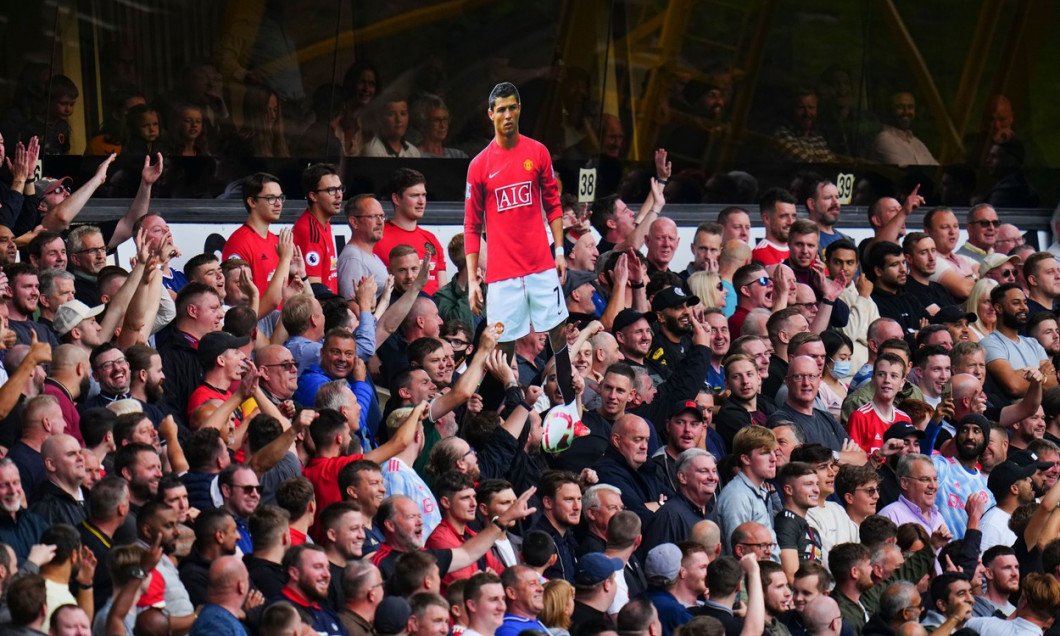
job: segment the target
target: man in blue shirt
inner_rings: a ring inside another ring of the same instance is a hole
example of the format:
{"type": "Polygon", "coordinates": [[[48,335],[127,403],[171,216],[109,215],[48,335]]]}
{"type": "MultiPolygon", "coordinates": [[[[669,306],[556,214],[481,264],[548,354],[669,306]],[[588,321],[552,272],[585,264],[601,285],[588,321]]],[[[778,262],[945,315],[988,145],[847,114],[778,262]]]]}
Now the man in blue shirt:
{"type": "Polygon", "coordinates": [[[207,594],[207,604],[203,606],[191,627],[189,636],[247,636],[246,629],[237,617],[241,612],[250,589],[249,574],[241,559],[235,556],[224,556],[214,561],[210,567],[207,594]]]}
{"type": "Polygon", "coordinates": [[[516,636],[524,630],[539,630],[547,633],[548,629],[536,618],[543,608],[543,587],[540,576],[534,569],[523,565],[516,565],[505,569],[501,575],[501,580],[504,590],[507,609],[502,625],[495,631],[495,636],[516,636]]]}

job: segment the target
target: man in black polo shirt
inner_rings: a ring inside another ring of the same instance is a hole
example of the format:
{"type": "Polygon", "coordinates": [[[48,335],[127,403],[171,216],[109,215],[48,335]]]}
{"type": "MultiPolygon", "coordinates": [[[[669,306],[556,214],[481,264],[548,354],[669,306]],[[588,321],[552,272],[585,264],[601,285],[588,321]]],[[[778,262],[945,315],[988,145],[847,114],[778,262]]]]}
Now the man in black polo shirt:
{"type": "Polygon", "coordinates": [[[789,580],[792,580],[801,562],[810,561],[820,561],[822,557],[822,543],[820,535],[810,527],[806,519],[807,510],[818,505],[819,490],[818,477],[814,466],[804,462],[790,462],[780,472],[778,479],[782,488],[785,507],[774,519],[774,526],[780,551],[781,564],[789,580]]]}
{"type": "Polygon", "coordinates": [[[650,547],[669,542],[674,543],[687,539],[694,525],[700,521],[709,520],[718,523],[715,494],[719,485],[718,473],[715,458],[708,452],[700,448],[691,448],[681,453],[677,461],[675,470],[678,492],[677,496],[668,499],[654,516],[647,528],[643,545],[650,547]]]}
{"type": "Polygon", "coordinates": [[[606,612],[613,602],[617,589],[616,574],[623,570],[624,565],[620,559],[607,556],[603,553],[591,552],[582,556],[576,568],[573,579],[575,590],[574,610],[571,619],[570,630],[575,634],[581,626],[598,621],[610,622],[606,612]]]}

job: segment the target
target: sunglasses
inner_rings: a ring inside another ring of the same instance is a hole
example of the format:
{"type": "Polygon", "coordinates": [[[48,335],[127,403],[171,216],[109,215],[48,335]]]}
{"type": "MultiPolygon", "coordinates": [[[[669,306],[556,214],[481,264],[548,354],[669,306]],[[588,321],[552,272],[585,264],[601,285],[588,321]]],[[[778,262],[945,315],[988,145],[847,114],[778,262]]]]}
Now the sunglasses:
{"type": "Polygon", "coordinates": [[[749,286],[756,283],[763,287],[768,287],[773,282],[771,278],[767,276],[763,276],[758,278],[747,282],[744,286],[749,286]]]}

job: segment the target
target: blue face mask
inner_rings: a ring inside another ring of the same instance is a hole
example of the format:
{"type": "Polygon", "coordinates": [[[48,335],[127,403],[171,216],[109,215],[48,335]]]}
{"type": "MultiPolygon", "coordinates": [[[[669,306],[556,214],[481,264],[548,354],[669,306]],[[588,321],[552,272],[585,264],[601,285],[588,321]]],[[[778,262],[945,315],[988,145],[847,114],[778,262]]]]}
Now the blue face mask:
{"type": "Polygon", "coordinates": [[[833,366],[830,371],[831,375],[837,380],[841,380],[849,375],[851,370],[851,360],[842,361],[838,360],[833,362],[833,366]]]}

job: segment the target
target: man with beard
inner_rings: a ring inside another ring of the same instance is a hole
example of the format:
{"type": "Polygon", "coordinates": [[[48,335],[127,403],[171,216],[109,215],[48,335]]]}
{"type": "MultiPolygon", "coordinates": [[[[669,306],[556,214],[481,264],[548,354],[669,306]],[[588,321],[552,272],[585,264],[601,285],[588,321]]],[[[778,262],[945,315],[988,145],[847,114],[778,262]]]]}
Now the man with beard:
{"type": "Polygon", "coordinates": [[[374,252],[374,245],[382,240],[385,220],[385,214],[380,202],[370,194],[359,194],[345,203],[345,211],[351,231],[351,237],[339,256],[337,265],[338,279],[338,293],[348,299],[354,298],[356,285],[365,276],[371,276],[375,278],[378,290],[383,290],[387,282],[388,272],[387,266],[374,252]]]}
{"type": "Polygon", "coordinates": [[[986,351],[987,371],[1009,398],[1023,397],[1029,388],[1029,382],[1022,377],[1018,370],[1028,368],[1038,368],[1044,377],[1046,388],[1056,386],[1056,373],[1043,347],[1037,341],[1019,334],[1027,323],[1028,313],[1025,293],[1015,284],[1010,283],[994,288],[991,292],[991,302],[998,316],[997,327],[980,342],[986,351]]]}
{"type": "Polygon", "coordinates": [[[872,146],[872,156],[881,163],[900,166],[915,165],[938,165],[938,162],[922,141],[917,138],[913,131],[913,123],[916,117],[916,101],[914,95],[908,92],[896,92],[891,97],[890,124],[885,126],[875,139],[872,146]]]}
{"type": "MultiPolygon", "coordinates": [[[[433,489],[443,513],[441,522],[428,537],[424,545],[428,549],[434,550],[459,547],[478,534],[468,526],[475,520],[477,507],[475,483],[467,474],[454,470],[450,470],[437,477],[433,484],[433,489]]],[[[458,570],[452,568],[440,581],[443,589],[456,580],[469,578],[476,573],[484,570],[477,562],[458,570]]],[[[487,552],[484,558],[486,567],[495,572],[504,572],[504,566],[491,552],[487,552]]]]}
{"type": "Polygon", "coordinates": [[[664,380],[669,378],[676,364],[684,357],[692,345],[691,307],[700,304],[699,297],[687,295],[680,287],[669,287],[658,292],[652,299],[652,310],[657,318],[659,329],[654,338],[648,357],[661,372],[664,380]]]}
{"type": "Polygon", "coordinates": [[[196,519],[194,524],[195,538],[190,554],[182,559],[178,568],[181,580],[192,602],[196,607],[206,603],[210,567],[212,562],[222,557],[236,554],[236,545],[239,535],[234,519],[228,511],[220,508],[215,508],[202,511],[196,519]]]}
{"type": "MultiPolygon", "coordinates": [[[[411,499],[402,495],[395,495],[384,501],[377,515],[385,540],[381,548],[368,557],[388,579],[394,574],[398,558],[402,553],[424,550],[424,524],[418,505],[411,499]]],[[[530,515],[527,501],[535,489],[531,489],[521,495],[515,504],[490,520],[479,533],[456,547],[426,550],[437,559],[439,575],[444,576],[474,564],[488,552],[495,541],[515,522],[530,515]]]]}
{"type": "Polygon", "coordinates": [[[10,286],[11,295],[4,298],[3,302],[7,307],[9,328],[15,332],[17,337],[17,344],[31,345],[31,331],[36,331],[38,341],[50,343],[53,347],[59,346],[59,342],[53,330],[43,324],[34,321],[33,316],[38,309],[39,295],[39,284],[37,270],[24,263],[16,263],[4,267],[10,286]]]}
{"type": "Polygon", "coordinates": [[[683,540],[690,535],[693,527],[700,521],[707,520],[717,523],[716,495],[719,485],[717,466],[714,456],[700,448],[689,448],[681,453],[676,464],[675,474],[677,494],[668,499],[646,526],[643,545],[654,546],[663,543],[683,540]]]}
{"type": "MultiPolygon", "coordinates": [[[[938,476],[938,490],[936,496],[936,503],[947,526],[955,538],[963,538],[967,526],[968,516],[964,509],[968,498],[988,490],[988,482],[985,475],[978,469],[978,459],[987,444],[991,424],[984,416],[972,413],[964,416],[956,423],[955,447],[956,457],[948,458],[941,455],[931,456],[938,476]]],[[[990,493],[988,507],[996,504],[994,496],[990,493]]]]}
{"type": "Polygon", "coordinates": [[[53,350],[49,376],[45,379],[42,393],[56,398],[66,423],[66,432],[75,437],[83,446],[83,438],[80,431],[80,416],[74,402],[87,396],[90,386],[89,357],[83,349],[75,345],[60,345],[53,350]]]}
{"type": "Polygon", "coordinates": [[[165,382],[166,378],[163,368],[161,357],[157,350],[147,345],[139,344],[133,346],[126,350],[126,357],[129,367],[129,381],[128,396],[144,405],[144,413],[151,417],[153,412],[164,413],[160,405],[165,392],[165,382]]]}
{"type": "Polygon", "coordinates": [[[891,353],[883,353],[877,357],[871,382],[873,386],[873,397],[871,401],[852,413],[847,422],[847,430],[852,440],[868,453],[872,453],[881,449],[885,445],[884,436],[891,426],[902,422],[911,423],[909,416],[894,406],[894,401],[898,391],[903,386],[906,364],[898,355],[891,353]]]}
{"type": "Polygon", "coordinates": [[[1060,329],[1056,315],[1051,312],[1041,312],[1041,313],[1030,316],[1026,327],[1026,332],[1028,336],[1038,341],[1043,347],[1055,367],[1060,359],[1060,329]]]}
{"type": "Polygon", "coordinates": [[[1011,602],[1011,596],[1019,592],[1020,580],[1020,564],[1010,544],[1000,544],[984,549],[982,561],[986,583],[986,592],[979,597],[988,601],[993,605],[995,613],[999,612],[1005,617],[1010,617],[1016,608],[1011,602]]]}
{"type": "Polygon", "coordinates": [[[314,544],[302,544],[291,548],[284,556],[283,565],[288,575],[288,582],[278,598],[270,600],[274,603],[283,602],[291,604],[302,614],[311,617],[312,630],[324,636],[349,636],[347,629],[334,610],[326,604],[331,577],[327,556],[323,548],[314,544]]]}
{"type": "Polygon", "coordinates": [[[133,442],[125,445],[116,452],[114,462],[114,473],[129,481],[130,498],[130,516],[135,518],[141,506],[156,498],[158,491],[158,485],[162,475],[161,461],[156,449],[149,445],[137,442],[133,442]]]}
{"type": "Polygon", "coordinates": [[[927,310],[919,300],[905,290],[908,277],[906,259],[901,247],[893,243],[882,241],[874,244],[869,250],[865,265],[865,272],[874,285],[871,296],[878,308],[881,317],[890,318],[898,322],[907,340],[919,329],[922,320],[929,317],[927,310]]]}
{"type": "Polygon", "coordinates": [[[933,316],[943,308],[955,305],[955,299],[942,285],[932,280],[936,270],[936,251],[934,240],[924,232],[912,232],[904,238],[902,246],[908,266],[908,275],[903,289],[923,304],[929,314],[933,316]]]}
{"type": "Polygon", "coordinates": [[[647,248],[648,274],[670,271],[670,265],[679,244],[678,230],[675,222],[667,217],[660,217],[651,223],[646,241],[647,248]]]}
{"type": "Polygon", "coordinates": [[[1031,479],[1039,469],[1037,461],[1027,465],[1022,465],[1009,459],[995,467],[988,478],[988,486],[998,504],[986,511],[981,521],[982,533],[981,548],[985,551],[997,546],[1013,546],[1016,542],[1017,536],[1008,526],[1012,513],[1020,506],[1034,501],[1036,493],[1031,479]]]}
{"type": "MultiPolygon", "coordinates": [[[[631,308],[621,310],[615,318],[612,327],[618,346],[620,360],[631,366],[642,366],[648,368],[650,372],[658,374],[658,370],[654,368],[648,359],[648,355],[651,349],[653,334],[647,314],[643,314],[631,308]]],[[[601,374],[600,384],[602,383],[605,370],[601,374]]]]}
{"type": "MultiPolygon", "coordinates": [[[[177,542],[180,537],[180,527],[177,510],[163,502],[151,501],[143,505],[136,522],[138,539],[137,544],[148,551],[158,540],[165,555],[173,555],[177,549],[177,542]]],[[[166,609],[169,615],[171,630],[187,631],[196,618],[195,608],[183,583],[176,565],[170,558],[162,558],[155,568],[164,580],[164,598],[166,609]]]]}
{"type": "Polygon", "coordinates": [[[765,237],[752,251],[752,258],[765,266],[776,264],[785,261],[789,255],[788,241],[790,228],[797,218],[796,206],[797,200],[787,191],[779,188],[773,188],[766,191],[759,199],[759,205],[765,230],[765,237]]]}
{"type": "Polygon", "coordinates": [[[816,224],[819,234],[819,249],[823,252],[833,242],[845,239],[853,242],[852,238],[834,229],[841,213],[838,190],[835,184],[826,179],[814,174],[814,177],[804,181],[805,196],[804,203],[810,220],[816,224]]]}
{"type": "MultiPolygon", "coordinates": [[[[0,540],[12,548],[20,561],[25,562],[31,554],[33,546],[37,545],[42,534],[49,525],[47,521],[23,507],[22,502],[25,497],[18,466],[9,458],[0,459],[0,506],[4,514],[0,515],[0,540]]],[[[33,562],[40,564],[42,559],[38,554],[34,554],[33,562]]]]}

